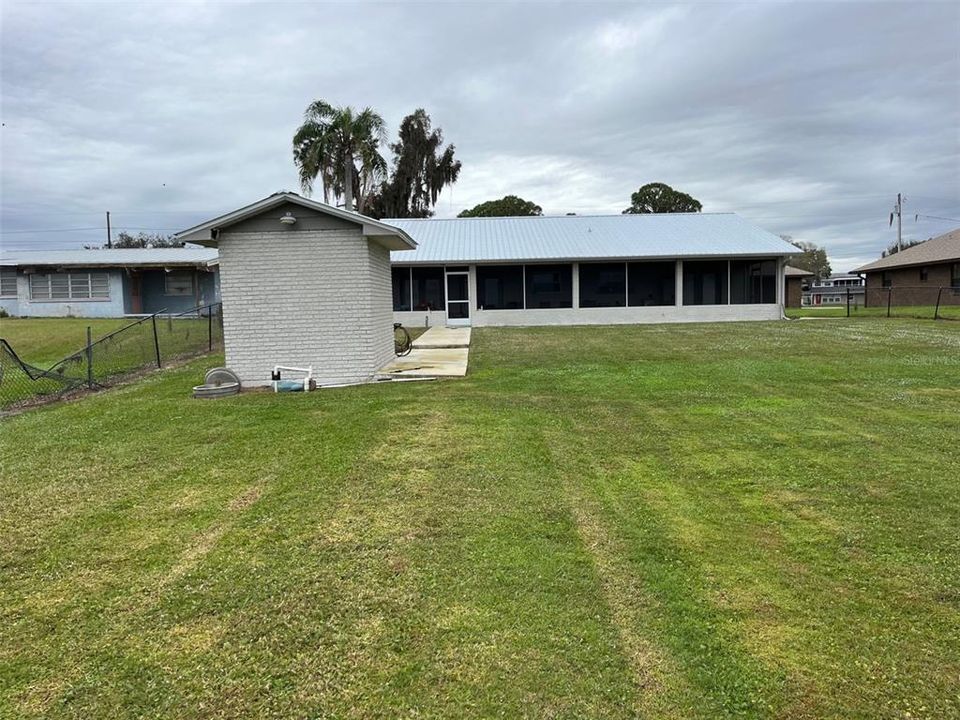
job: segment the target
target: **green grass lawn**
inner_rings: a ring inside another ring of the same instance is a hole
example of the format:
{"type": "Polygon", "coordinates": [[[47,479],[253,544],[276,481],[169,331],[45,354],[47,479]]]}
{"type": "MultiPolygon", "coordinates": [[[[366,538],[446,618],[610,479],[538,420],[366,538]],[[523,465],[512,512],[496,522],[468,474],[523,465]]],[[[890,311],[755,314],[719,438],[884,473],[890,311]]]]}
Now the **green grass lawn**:
{"type": "MultiPolygon", "coordinates": [[[[934,305],[926,306],[891,306],[890,311],[890,318],[933,319],[936,311],[938,318],[952,320],[960,320],[960,305],[949,305],[943,304],[937,309],[934,305]]],[[[790,318],[809,317],[846,317],[847,313],[845,304],[840,306],[832,306],[793,308],[788,308],[784,311],[790,318]]],[[[885,305],[866,307],[859,307],[851,306],[850,314],[851,318],[857,317],[874,318],[887,316],[887,309],[885,305]]]]}
{"type": "Polygon", "coordinates": [[[100,337],[131,323],[130,319],[120,318],[97,319],[83,318],[0,318],[0,337],[5,338],[21,358],[26,362],[42,368],[46,368],[82,348],[86,345],[86,328],[90,325],[94,339],[100,337]]]}
{"type": "Polygon", "coordinates": [[[37,410],[0,422],[0,717],[91,718],[213,717],[462,718],[958,717],[960,696],[960,322],[840,321],[474,330],[469,376],[463,380],[366,386],[297,394],[249,393],[219,402],[188,399],[213,357],[80,401],[37,410]]]}
{"type": "MultiPolygon", "coordinates": [[[[46,371],[63,359],[76,353],[74,359],[58,368],[66,377],[85,380],[87,376],[85,348],[87,326],[91,328],[94,345],[92,356],[94,382],[107,385],[134,372],[157,367],[157,345],[162,364],[209,351],[211,331],[214,348],[222,349],[222,331],[217,317],[211,325],[206,317],[191,317],[177,318],[163,317],[156,320],[156,337],[151,319],[137,322],[129,318],[111,319],[64,318],[0,318],[0,336],[5,338],[22,361],[46,371]]],[[[31,380],[10,358],[0,356],[0,409],[26,401],[32,401],[41,396],[56,395],[65,388],[62,382],[45,378],[31,380]]]]}

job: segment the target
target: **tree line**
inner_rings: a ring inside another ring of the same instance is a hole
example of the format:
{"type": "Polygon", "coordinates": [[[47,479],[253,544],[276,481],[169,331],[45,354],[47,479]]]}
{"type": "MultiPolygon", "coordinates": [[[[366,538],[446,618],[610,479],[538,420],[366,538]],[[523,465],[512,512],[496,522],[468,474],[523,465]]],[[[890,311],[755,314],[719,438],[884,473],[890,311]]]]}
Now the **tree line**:
{"type": "MultiPolygon", "coordinates": [[[[433,209],[442,190],[458,180],[462,163],[456,158],[454,144],[444,145],[442,129],[435,127],[425,109],[419,108],[402,120],[396,142],[387,143],[386,125],[381,115],[369,107],[358,111],[349,106],[337,107],[323,100],[316,100],[306,107],[303,122],[293,136],[293,160],[298,170],[301,188],[309,196],[318,183],[325,202],[341,204],[346,208],[376,218],[424,218],[433,216],[433,209]],[[384,144],[392,152],[389,164],[380,152],[384,144]]],[[[687,212],[701,212],[702,203],[662,182],[645,184],[631,195],[631,203],[623,214],[687,212]]],[[[508,195],[500,199],[486,201],[460,213],[458,217],[531,216],[543,214],[538,204],[514,195],[508,195]]]]}

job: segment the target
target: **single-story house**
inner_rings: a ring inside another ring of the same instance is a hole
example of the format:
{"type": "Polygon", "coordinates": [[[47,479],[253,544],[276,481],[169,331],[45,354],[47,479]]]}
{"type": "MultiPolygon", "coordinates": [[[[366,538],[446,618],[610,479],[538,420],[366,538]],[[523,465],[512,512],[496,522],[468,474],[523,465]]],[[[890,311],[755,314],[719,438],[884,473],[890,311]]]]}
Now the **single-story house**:
{"type": "Polygon", "coordinates": [[[313,367],[313,376],[319,384],[351,383],[370,379],[394,357],[394,334],[391,301],[390,251],[412,250],[417,245],[403,229],[287,192],[281,192],[178,233],[178,239],[219,249],[225,360],[247,386],[269,384],[274,366],[313,367]]]}
{"type": "Polygon", "coordinates": [[[219,301],[218,262],[216,250],[197,248],[108,249],[5,252],[0,255],[0,307],[13,316],[119,317],[159,312],[176,313],[219,301]]]}
{"type": "Polygon", "coordinates": [[[784,306],[784,267],[788,258],[800,251],[791,244],[732,213],[649,214],[645,215],[498,217],[439,219],[399,219],[383,221],[407,233],[417,244],[416,249],[391,253],[394,318],[408,326],[445,324],[483,326],[692,322],[781,319],[784,306]]]}
{"type": "Polygon", "coordinates": [[[787,265],[784,269],[785,291],[784,290],[785,307],[794,308],[800,308],[802,301],[804,289],[814,276],[813,272],[787,265]]]}
{"type": "Polygon", "coordinates": [[[939,294],[941,304],[960,305],[960,228],[958,228],[860,267],[855,272],[866,275],[866,304],[873,305],[889,304],[899,306],[916,306],[935,305],[939,294]]]}

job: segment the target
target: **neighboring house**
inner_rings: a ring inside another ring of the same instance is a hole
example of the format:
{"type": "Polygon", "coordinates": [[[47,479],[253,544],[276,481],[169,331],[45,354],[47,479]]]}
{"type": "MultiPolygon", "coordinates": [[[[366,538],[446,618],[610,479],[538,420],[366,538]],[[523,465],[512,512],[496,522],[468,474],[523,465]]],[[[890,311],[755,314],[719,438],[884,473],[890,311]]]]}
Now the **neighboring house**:
{"type": "Polygon", "coordinates": [[[919,306],[936,304],[939,294],[941,304],[960,305],[960,228],[951,231],[858,268],[857,272],[866,275],[866,301],[868,305],[889,304],[901,306],[919,306]]]}
{"type": "Polygon", "coordinates": [[[392,253],[394,318],[407,325],[442,324],[484,326],[692,322],[781,319],[784,305],[784,267],[786,259],[800,252],[795,246],[731,213],[676,214],[383,220],[409,234],[418,244],[417,250],[392,253]]]}
{"type": "Polygon", "coordinates": [[[801,307],[803,292],[810,280],[815,275],[812,272],[788,265],[784,267],[785,290],[784,295],[786,307],[795,308],[801,307]]]}
{"type": "Polygon", "coordinates": [[[846,306],[849,296],[849,301],[852,306],[860,306],[864,305],[865,288],[864,279],[857,274],[833,274],[822,280],[815,280],[809,283],[803,293],[802,301],[803,307],[846,306]]]}
{"type": "Polygon", "coordinates": [[[13,316],[117,317],[158,312],[176,313],[218,301],[217,252],[206,248],[158,248],[154,249],[115,249],[11,252],[0,254],[0,307],[13,316]]]}
{"type": "Polygon", "coordinates": [[[219,247],[226,364],[238,373],[244,385],[268,385],[274,365],[312,367],[315,379],[322,384],[348,383],[368,380],[394,356],[394,335],[391,302],[390,251],[410,250],[417,245],[403,230],[376,220],[283,191],[177,234],[178,240],[219,247]]]}

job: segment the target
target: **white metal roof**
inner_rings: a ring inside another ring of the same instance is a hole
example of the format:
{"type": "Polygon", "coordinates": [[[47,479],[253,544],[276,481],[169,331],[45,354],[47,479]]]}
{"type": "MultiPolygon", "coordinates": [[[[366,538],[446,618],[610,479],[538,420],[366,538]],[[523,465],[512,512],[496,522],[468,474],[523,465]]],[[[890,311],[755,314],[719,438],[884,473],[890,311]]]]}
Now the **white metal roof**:
{"type": "Polygon", "coordinates": [[[418,244],[416,250],[392,253],[393,263],[455,263],[686,257],[739,256],[785,256],[800,253],[793,245],[731,213],[678,213],[599,216],[554,216],[435,219],[387,219],[383,221],[407,232],[418,244]]]}
{"type": "Polygon", "coordinates": [[[203,266],[218,264],[218,251],[214,248],[195,248],[106,249],[33,251],[17,251],[0,253],[0,265],[6,266],[109,267],[157,267],[182,265],[203,266]]]}
{"type": "Polygon", "coordinates": [[[175,237],[180,240],[216,246],[219,230],[287,202],[296,204],[361,225],[364,235],[382,242],[392,249],[413,249],[417,244],[400,228],[355,212],[339,208],[304,197],[289,191],[280,191],[258,201],[185,230],[176,233],[175,237]]]}

